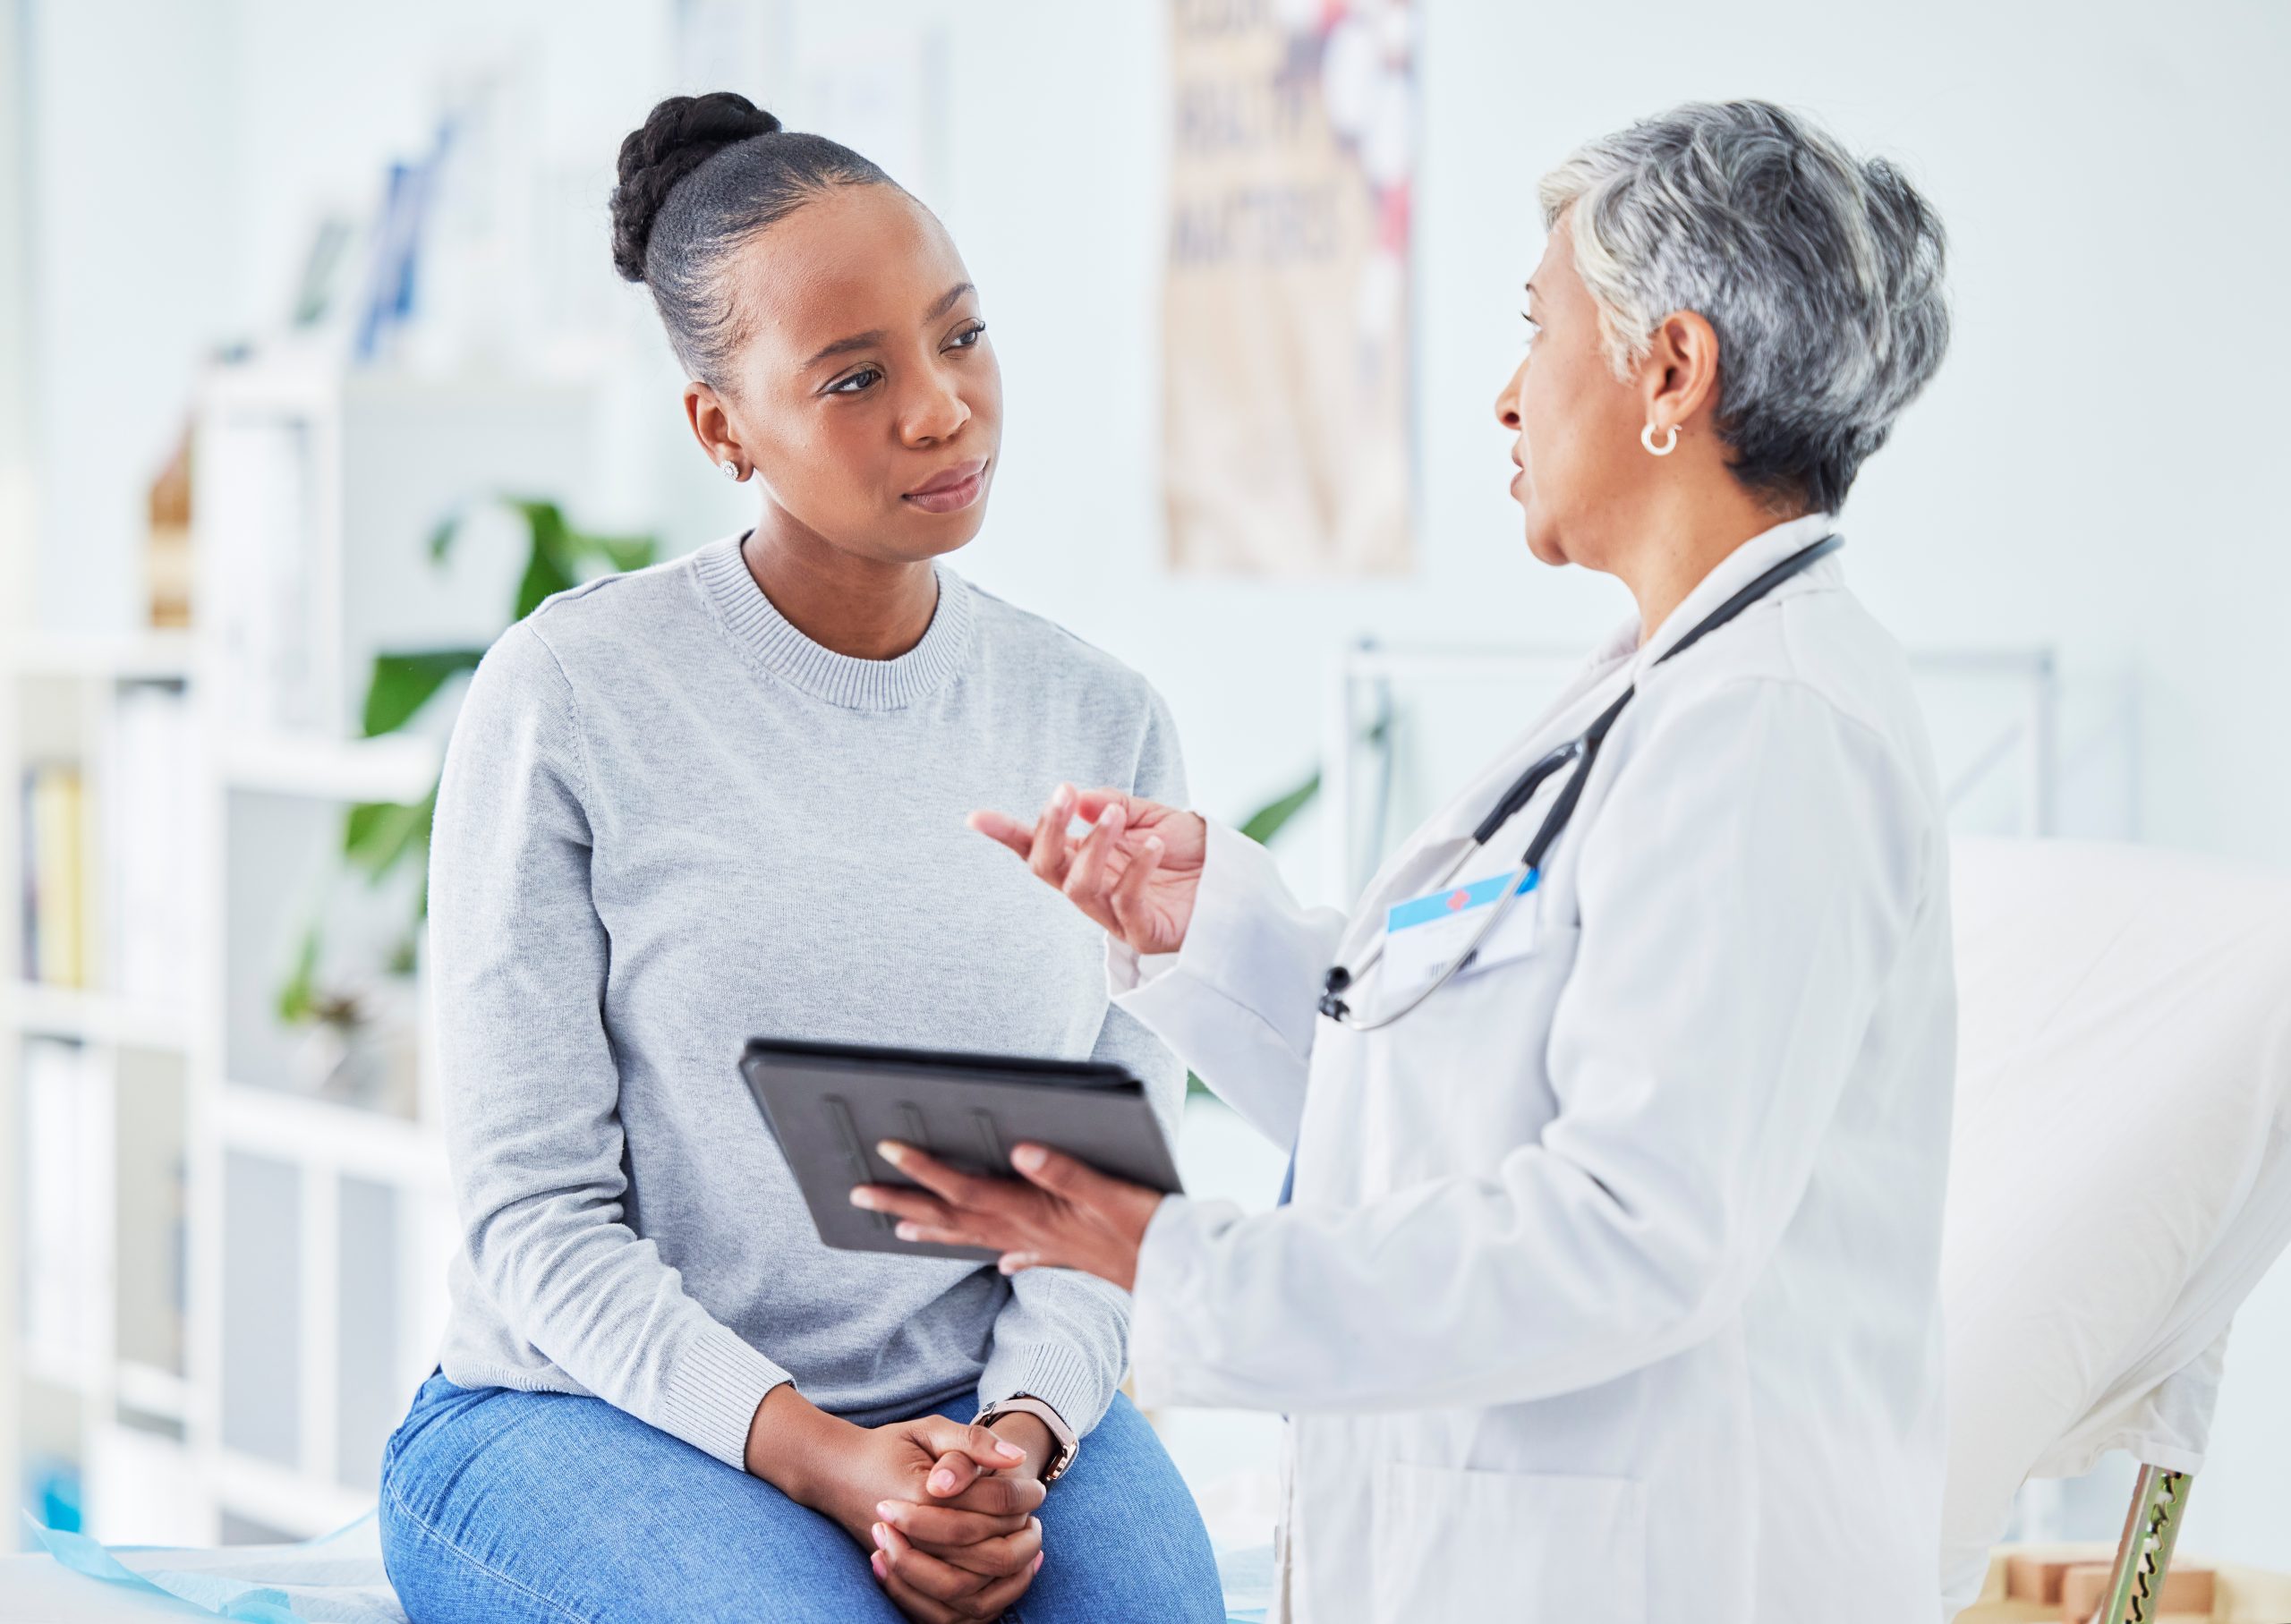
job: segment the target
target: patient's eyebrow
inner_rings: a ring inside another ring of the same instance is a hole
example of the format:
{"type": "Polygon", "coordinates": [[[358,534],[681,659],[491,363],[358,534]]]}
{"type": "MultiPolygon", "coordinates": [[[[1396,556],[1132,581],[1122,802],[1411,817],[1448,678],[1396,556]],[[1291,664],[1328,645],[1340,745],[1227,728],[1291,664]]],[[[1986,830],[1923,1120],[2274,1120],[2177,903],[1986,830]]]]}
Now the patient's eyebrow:
{"type": "MultiPolygon", "coordinates": [[[[807,368],[835,355],[867,348],[882,343],[886,336],[880,330],[872,330],[837,340],[824,346],[805,364],[807,368]]],[[[925,322],[934,320],[946,314],[967,294],[975,291],[975,284],[964,282],[950,289],[924,314],[925,322]]]]}
{"type": "Polygon", "coordinates": [[[807,368],[837,354],[866,348],[881,344],[885,336],[880,330],[873,330],[838,340],[824,346],[805,364],[807,368]]]}

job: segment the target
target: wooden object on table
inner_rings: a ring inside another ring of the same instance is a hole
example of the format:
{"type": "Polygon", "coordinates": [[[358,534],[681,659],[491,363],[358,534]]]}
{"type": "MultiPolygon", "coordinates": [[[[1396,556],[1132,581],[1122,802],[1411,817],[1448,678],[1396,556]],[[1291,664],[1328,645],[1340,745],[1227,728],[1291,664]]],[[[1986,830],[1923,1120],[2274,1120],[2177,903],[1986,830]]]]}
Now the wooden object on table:
{"type": "Polygon", "coordinates": [[[2060,1553],[2037,1551],[2014,1553],[2006,1560],[2005,1599],[2057,1605],[2061,1602],[2065,1572],[2090,1559],[2060,1553]]]}
{"type": "MultiPolygon", "coordinates": [[[[2198,1564],[2174,1565],[2166,1575],[2160,1597],[2161,1610],[2157,1624],[2165,1624],[2175,1617],[2209,1620],[2216,1605],[2216,1576],[2213,1569],[2198,1564]]],[[[2059,1597],[2063,1624],[2086,1624],[2107,1595],[2114,1568],[2108,1563],[2083,1563],[2066,1568],[2060,1576],[2059,1597]]]]}

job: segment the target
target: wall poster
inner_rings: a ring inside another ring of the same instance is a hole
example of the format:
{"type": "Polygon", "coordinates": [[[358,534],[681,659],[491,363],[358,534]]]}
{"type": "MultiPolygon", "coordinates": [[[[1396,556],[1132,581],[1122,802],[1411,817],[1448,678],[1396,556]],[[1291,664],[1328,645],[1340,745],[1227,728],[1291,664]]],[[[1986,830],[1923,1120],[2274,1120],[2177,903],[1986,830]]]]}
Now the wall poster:
{"type": "Polygon", "coordinates": [[[1390,574],[1410,567],[1412,463],[1409,259],[1415,108],[1413,0],[1171,0],[1173,121],[1163,305],[1163,484],[1171,565],[1185,571],[1283,576],[1390,574]]]}

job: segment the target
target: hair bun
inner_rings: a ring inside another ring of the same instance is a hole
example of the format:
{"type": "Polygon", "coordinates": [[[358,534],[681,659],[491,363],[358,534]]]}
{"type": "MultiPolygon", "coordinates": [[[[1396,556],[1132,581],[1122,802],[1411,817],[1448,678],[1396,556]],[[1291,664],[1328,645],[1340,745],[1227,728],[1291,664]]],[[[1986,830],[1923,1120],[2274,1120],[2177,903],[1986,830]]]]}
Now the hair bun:
{"type": "Polygon", "coordinates": [[[610,200],[614,265],[622,278],[641,284],[645,278],[645,255],[658,213],[678,182],[719,150],[754,137],[780,131],[780,120],[737,92],[717,91],[696,97],[677,96],[658,103],[640,127],[624,139],[617,159],[617,183],[610,200]]]}

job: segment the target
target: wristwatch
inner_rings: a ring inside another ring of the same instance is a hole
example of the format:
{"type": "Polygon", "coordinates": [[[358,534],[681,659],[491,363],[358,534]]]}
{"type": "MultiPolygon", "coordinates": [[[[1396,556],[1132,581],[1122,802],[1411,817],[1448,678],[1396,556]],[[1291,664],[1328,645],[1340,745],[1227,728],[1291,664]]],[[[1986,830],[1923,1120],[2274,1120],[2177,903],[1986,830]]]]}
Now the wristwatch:
{"type": "Polygon", "coordinates": [[[1066,1473],[1078,1455],[1080,1440],[1055,1408],[1039,1398],[1021,1392],[990,1405],[974,1417],[976,1424],[989,1426],[999,1418],[1013,1413],[1026,1413],[1041,1421],[1052,1434],[1054,1449],[1051,1458],[1043,1469],[1040,1480],[1046,1487],[1066,1473]]]}

